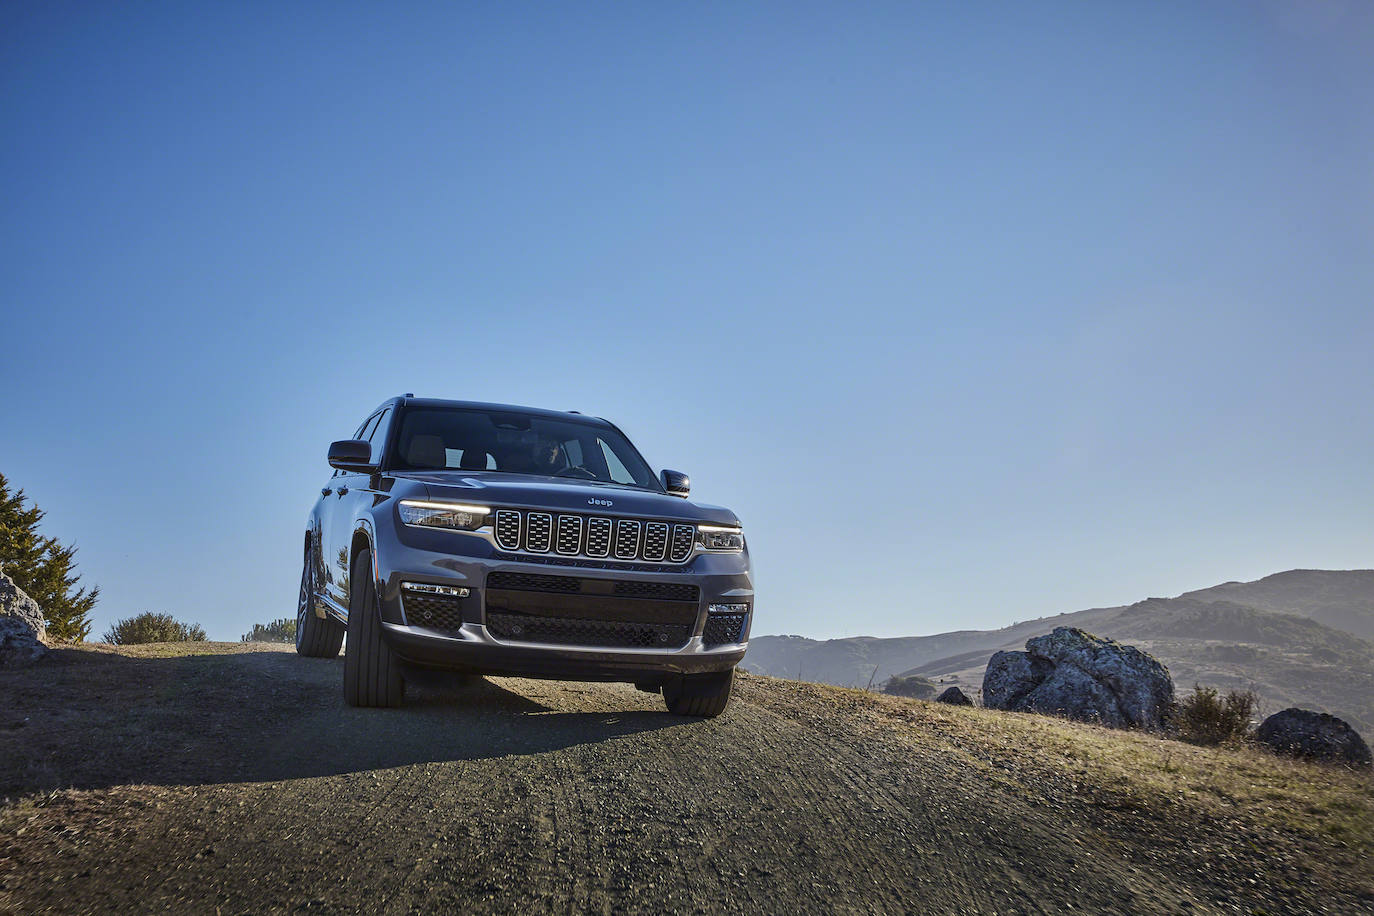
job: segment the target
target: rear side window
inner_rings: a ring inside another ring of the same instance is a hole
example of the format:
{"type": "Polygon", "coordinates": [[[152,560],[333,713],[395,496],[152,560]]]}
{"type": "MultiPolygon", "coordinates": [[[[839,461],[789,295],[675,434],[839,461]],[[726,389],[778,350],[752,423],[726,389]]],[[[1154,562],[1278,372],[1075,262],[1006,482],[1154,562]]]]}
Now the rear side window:
{"type": "Polygon", "coordinates": [[[389,407],[378,415],[375,422],[370,425],[365,437],[371,444],[371,461],[376,464],[380,461],[386,440],[386,435],[389,425],[387,421],[390,415],[389,407]]]}

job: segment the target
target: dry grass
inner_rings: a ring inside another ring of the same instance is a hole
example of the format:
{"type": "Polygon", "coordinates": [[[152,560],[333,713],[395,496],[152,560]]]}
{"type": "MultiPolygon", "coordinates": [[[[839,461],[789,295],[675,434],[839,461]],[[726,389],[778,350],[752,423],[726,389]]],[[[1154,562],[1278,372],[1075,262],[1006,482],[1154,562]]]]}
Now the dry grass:
{"type": "Polygon", "coordinates": [[[219,656],[255,652],[295,652],[294,645],[275,642],[237,642],[185,641],[126,645],[118,646],[106,643],[86,643],[62,647],[77,651],[136,658],[174,658],[196,656],[219,656]]]}
{"type": "Polygon", "coordinates": [[[1374,901],[1374,772],[1284,758],[1245,741],[1207,748],[1148,733],[1115,730],[1052,717],[955,706],[874,694],[852,689],[767,679],[768,689],[810,694],[804,702],[845,715],[867,715],[913,746],[926,750],[937,747],[971,772],[1034,804],[1084,802],[1103,812],[1135,819],[1143,828],[1197,843],[1199,856],[1209,849],[1222,856],[1227,842],[1246,846],[1291,875],[1317,875],[1323,883],[1343,886],[1374,901]]]}

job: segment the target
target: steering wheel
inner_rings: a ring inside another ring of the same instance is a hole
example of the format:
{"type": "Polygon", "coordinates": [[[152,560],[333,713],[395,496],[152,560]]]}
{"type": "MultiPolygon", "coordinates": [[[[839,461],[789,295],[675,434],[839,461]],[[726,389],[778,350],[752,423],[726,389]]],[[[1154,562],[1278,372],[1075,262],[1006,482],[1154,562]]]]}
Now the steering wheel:
{"type": "Polygon", "coordinates": [[[584,467],[580,466],[570,466],[557,472],[554,476],[561,477],[573,477],[583,479],[597,479],[595,474],[584,467]]]}

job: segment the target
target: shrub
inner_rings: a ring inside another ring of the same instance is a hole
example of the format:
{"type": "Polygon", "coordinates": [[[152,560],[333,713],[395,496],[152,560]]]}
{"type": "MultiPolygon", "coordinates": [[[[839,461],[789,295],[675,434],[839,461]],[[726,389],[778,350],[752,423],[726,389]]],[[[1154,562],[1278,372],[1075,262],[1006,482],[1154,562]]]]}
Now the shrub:
{"type": "Polygon", "coordinates": [[[188,624],[180,622],[168,614],[146,612],[134,617],[118,621],[105,634],[104,641],[117,645],[127,645],[163,642],[206,641],[206,632],[197,624],[188,624]]]}
{"type": "Polygon", "coordinates": [[[275,642],[294,643],[296,638],[297,621],[293,618],[284,618],[264,624],[255,624],[250,632],[242,637],[241,642],[275,642]]]}
{"type": "Polygon", "coordinates": [[[1202,745],[1216,745],[1224,742],[1242,739],[1249,735],[1253,717],[1258,707],[1258,698],[1253,691],[1229,690],[1223,697],[1216,689],[1195,684],[1192,694],[1176,704],[1173,720],[1178,737],[1191,743],[1202,745]]]}
{"type": "Polygon", "coordinates": [[[63,547],[56,539],[39,535],[38,526],[44,513],[34,505],[25,505],[26,497],[22,489],[11,492],[6,478],[0,473],[0,566],[9,578],[40,605],[44,613],[48,636],[53,640],[81,642],[90,630],[89,615],[98,598],[99,587],[76,589],[80,576],[75,573],[75,547],[63,547]]]}
{"type": "Polygon", "coordinates": [[[893,675],[883,686],[883,692],[888,694],[919,699],[929,699],[934,697],[937,691],[936,685],[926,678],[914,675],[905,677],[893,675]]]}

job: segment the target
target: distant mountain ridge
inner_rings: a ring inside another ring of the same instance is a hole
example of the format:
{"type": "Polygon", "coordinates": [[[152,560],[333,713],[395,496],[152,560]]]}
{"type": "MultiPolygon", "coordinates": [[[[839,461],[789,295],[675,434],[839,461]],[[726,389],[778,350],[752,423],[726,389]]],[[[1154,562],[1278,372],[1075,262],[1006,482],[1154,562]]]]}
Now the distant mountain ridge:
{"type": "Polygon", "coordinates": [[[1248,583],[1230,582],[1167,599],[1153,598],[1127,606],[1091,609],[1034,620],[991,631],[958,631],[927,636],[887,638],[864,637],[819,641],[797,636],[752,637],[744,668],[757,673],[848,686],[878,685],[892,675],[918,675],[978,690],[988,658],[996,650],[1021,648],[1027,639],[1066,624],[1143,647],[1167,663],[1180,690],[1197,682],[1213,686],[1254,688],[1267,709],[1297,704],[1342,715],[1367,734],[1374,731],[1374,639],[1374,570],[1335,571],[1291,570],[1248,583]]]}
{"type": "Polygon", "coordinates": [[[1309,617],[1329,627],[1355,634],[1366,640],[1374,639],[1374,570],[1331,571],[1297,569],[1275,574],[1253,582],[1231,582],[1183,594],[1179,598],[1195,598],[1206,601],[1224,600],[1266,611],[1309,617]]]}

